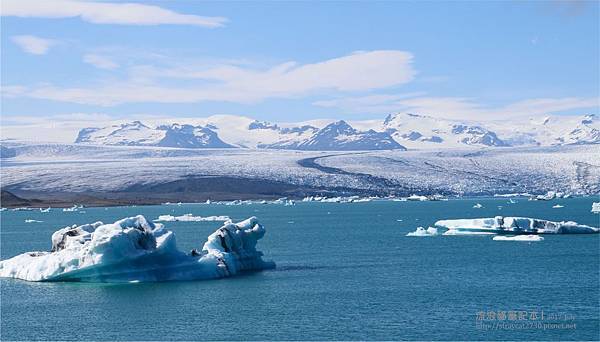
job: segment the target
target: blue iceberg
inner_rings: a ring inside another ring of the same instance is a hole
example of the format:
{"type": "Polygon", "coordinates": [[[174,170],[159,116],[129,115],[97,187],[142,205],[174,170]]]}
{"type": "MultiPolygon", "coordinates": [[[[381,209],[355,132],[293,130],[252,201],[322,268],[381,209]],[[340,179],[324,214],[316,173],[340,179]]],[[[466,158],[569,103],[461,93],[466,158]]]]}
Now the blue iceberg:
{"type": "Polygon", "coordinates": [[[31,281],[127,282],[145,282],[212,279],[232,276],[245,271],[257,271],[276,267],[274,263],[262,259],[263,253],[256,249],[256,243],[265,235],[265,229],[255,216],[239,223],[227,222],[209,236],[201,251],[194,250],[190,253],[181,252],[177,247],[174,233],[160,224],[150,222],[140,215],[107,224],[100,222],[78,226],[66,227],[55,232],[52,236],[52,250],[48,252],[28,252],[0,262],[0,276],[16,278],[31,281]]]}

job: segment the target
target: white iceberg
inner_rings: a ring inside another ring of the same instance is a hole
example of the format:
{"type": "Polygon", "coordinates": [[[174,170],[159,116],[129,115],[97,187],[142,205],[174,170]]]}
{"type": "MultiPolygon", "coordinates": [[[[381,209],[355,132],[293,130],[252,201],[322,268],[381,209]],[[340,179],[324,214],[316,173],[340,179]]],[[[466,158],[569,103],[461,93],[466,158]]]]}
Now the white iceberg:
{"type": "Polygon", "coordinates": [[[490,234],[577,234],[600,233],[600,228],[582,225],[572,221],[565,221],[557,222],[539,219],[520,217],[507,217],[497,216],[493,218],[462,219],[446,220],[436,221],[435,226],[449,229],[444,235],[475,234],[479,234],[483,233],[490,234]]]}
{"type": "Polygon", "coordinates": [[[62,211],[65,212],[75,212],[79,210],[77,209],[83,208],[82,206],[74,205],[73,207],[67,208],[63,208],[62,211]]]}
{"type": "Polygon", "coordinates": [[[42,223],[43,221],[32,219],[25,219],[25,221],[23,222],[28,223],[42,223]]]}
{"type": "Polygon", "coordinates": [[[564,206],[559,204],[555,204],[557,205],[552,206],[552,208],[563,208],[564,206]]]}
{"type": "Polygon", "coordinates": [[[411,201],[426,201],[430,199],[426,196],[421,196],[414,194],[406,198],[406,200],[411,201]]]}
{"type": "Polygon", "coordinates": [[[31,252],[22,254],[0,262],[0,277],[9,277],[32,281],[130,282],[138,282],[211,279],[231,276],[243,271],[260,270],[276,267],[273,262],[263,261],[261,252],[256,250],[256,242],[265,235],[265,230],[255,216],[236,224],[228,222],[209,236],[200,253],[194,249],[189,255],[177,249],[174,233],[157,224],[147,221],[142,215],[126,218],[111,224],[96,223],[62,228],[52,235],[52,250],[48,252],[31,252]]]}
{"type": "Polygon", "coordinates": [[[437,235],[438,233],[437,228],[431,227],[426,228],[428,229],[424,229],[423,227],[419,227],[413,232],[409,232],[406,236],[416,237],[433,236],[437,235]]]}
{"type": "Polygon", "coordinates": [[[229,216],[208,216],[204,217],[200,216],[194,216],[191,214],[185,214],[180,216],[166,215],[161,215],[153,222],[174,222],[178,221],[187,222],[194,222],[215,221],[221,221],[226,222],[231,220],[229,216]]]}
{"type": "Polygon", "coordinates": [[[592,205],[592,207],[591,212],[594,213],[600,213],[600,202],[594,202],[592,205]]]}
{"type": "Polygon", "coordinates": [[[475,203],[477,204],[473,205],[473,208],[483,208],[483,205],[479,203],[475,203]]]}
{"type": "Polygon", "coordinates": [[[532,242],[537,242],[545,240],[542,236],[538,235],[518,235],[516,236],[494,236],[493,239],[495,241],[513,241],[532,242]]]}

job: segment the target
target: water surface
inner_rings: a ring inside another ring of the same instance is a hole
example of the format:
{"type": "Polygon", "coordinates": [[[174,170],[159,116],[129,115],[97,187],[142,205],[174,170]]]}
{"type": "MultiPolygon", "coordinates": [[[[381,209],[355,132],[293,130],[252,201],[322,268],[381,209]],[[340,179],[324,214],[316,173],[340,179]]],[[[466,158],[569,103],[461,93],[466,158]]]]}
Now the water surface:
{"type": "MultiPolygon", "coordinates": [[[[51,233],[64,226],[98,221],[111,222],[124,217],[141,214],[152,220],[162,214],[229,215],[236,221],[256,215],[267,228],[267,236],[257,246],[278,265],[276,270],[247,274],[235,278],[207,281],[131,284],[33,283],[10,279],[1,279],[1,338],[5,340],[388,340],[411,339],[457,340],[472,339],[497,340],[599,339],[599,275],[600,235],[546,236],[544,241],[536,243],[499,242],[483,236],[405,237],[406,233],[441,219],[496,216],[526,216],[554,220],[571,220],[598,227],[600,216],[590,213],[591,203],[598,198],[561,199],[547,202],[519,200],[513,205],[506,199],[455,199],[447,202],[376,202],[343,204],[323,203],[300,203],[295,206],[269,205],[201,205],[86,208],[78,212],[4,211],[1,218],[1,258],[5,259],[23,252],[49,249],[51,233]],[[528,312],[526,320],[509,320],[508,313],[528,312]],[[491,312],[495,315],[506,313],[506,319],[488,319],[491,312]],[[37,219],[44,223],[25,223],[24,219],[37,219]],[[537,312],[538,320],[528,319],[531,312],[537,312]],[[471,208],[477,201],[485,207],[480,209],[471,208]],[[558,209],[550,208],[558,202],[566,207],[558,209]]],[[[217,222],[166,222],[167,227],[175,231],[179,248],[185,250],[201,247],[208,235],[221,225],[217,222]]]]}

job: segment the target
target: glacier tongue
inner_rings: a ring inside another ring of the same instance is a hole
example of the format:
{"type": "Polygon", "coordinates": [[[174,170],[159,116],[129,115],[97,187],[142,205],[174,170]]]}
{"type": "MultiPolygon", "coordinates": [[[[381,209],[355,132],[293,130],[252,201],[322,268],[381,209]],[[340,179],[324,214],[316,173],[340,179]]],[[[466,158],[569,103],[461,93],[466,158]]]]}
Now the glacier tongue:
{"type": "Polygon", "coordinates": [[[265,235],[265,230],[255,217],[236,224],[229,222],[209,236],[201,254],[194,249],[190,255],[177,249],[174,233],[166,229],[160,224],[154,224],[139,215],[123,219],[111,224],[96,223],[62,228],[52,235],[52,250],[48,252],[31,252],[22,254],[0,262],[0,276],[16,278],[31,281],[73,281],[96,282],[136,282],[211,279],[231,276],[243,271],[273,268],[276,264],[262,260],[262,252],[256,250],[256,242],[265,235]]]}
{"type": "Polygon", "coordinates": [[[492,234],[581,234],[600,233],[600,228],[582,225],[572,221],[565,221],[557,222],[539,219],[520,217],[507,217],[497,216],[493,218],[462,219],[446,220],[436,221],[435,226],[449,229],[444,235],[492,234]]]}

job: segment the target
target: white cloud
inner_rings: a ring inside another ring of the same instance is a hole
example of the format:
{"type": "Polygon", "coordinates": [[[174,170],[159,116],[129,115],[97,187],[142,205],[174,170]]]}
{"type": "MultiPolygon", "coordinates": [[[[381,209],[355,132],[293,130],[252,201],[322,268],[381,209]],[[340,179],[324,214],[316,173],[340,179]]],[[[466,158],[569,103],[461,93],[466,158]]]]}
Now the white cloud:
{"type": "Polygon", "coordinates": [[[43,55],[47,53],[51,46],[58,44],[56,40],[43,38],[31,35],[19,35],[11,37],[12,41],[20,47],[24,52],[37,55],[43,55]]]}
{"type": "Polygon", "coordinates": [[[118,64],[108,57],[96,54],[87,54],[83,56],[83,61],[96,67],[102,69],[109,69],[107,70],[115,69],[119,67],[119,64],[118,64]]]}
{"type": "Polygon", "coordinates": [[[424,96],[408,97],[412,94],[402,94],[398,95],[374,95],[359,97],[348,97],[314,102],[313,105],[332,108],[338,108],[349,113],[374,113],[381,114],[393,112],[412,112],[436,117],[452,119],[470,119],[483,120],[500,119],[530,116],[538,116],[572,110],[576,110],[600,107],[600,99],[596,97],[587,98],[577,97],[528,99],[496,107],[487,106],[471,98],[457,97],[432,97],[424,96]]]}
{"type": "Polygon", "coordinates": [[[12,139],[42,142],[40,141],[67,143],[72,143],[80,129],[86,127],[104,126],[114,120],[109,115],[98,113],[72,113],[49,116],[8,115],[3,115],[0,122],[0,135],[4,139],[12,139]]]}
{"type": "Polygon", "coordinates": [[[249,103],[258,102],[268,98],[286,98],[302,96],[321,91],[335,91],[340,92],[373,90],[406,83],[411,81],[416,73],[412,67],[412,54],[403,51],[385,50],[382,51],[361,52],[316,63],[300,65],[294,62],[281,63],[265,70],[230,63],[213,65],[192,69],[185,67],[165,68],[161,69],[151,66],[142,66],[132,69],[132,79],[109,82],[86,88],[65,88],[48,85],[22,90],[13,96],[19,96],[68,102],[109,106],[124,103],[138,102],[191,103],[205,101],[224,101],[240,103],[249,103]],[[161,86],[159,81],[166,78],[171,79],[186,79],[187,86],[161,86]]]}
{"type": "Polygon", "coordinates": [[[202,26],[211,28],[224,26],[227,18],[219,17],[210,17],[182,14],[156,6],[134,3],[118,3],[70,0],[54,0],[50,1],[30,0],[3,0],[1,4],[2,16],[7,16],[43,18],[66,18],[79,17],[83,20],[91,23],[100,24],[147,25],[173,24],[202,26]]]}
{"type": "Polygon", "coordinates": [[[348,113],[366,113],[381,114],[396,111],[398,108],[400,100],[423,95],[426,93],[420,92],[410,92],[412,93],[396,94],[382,94],[362,96],[337,98],[313,102],[313,105],[330,108],[338,108],[343,110],[348,113]]]}

